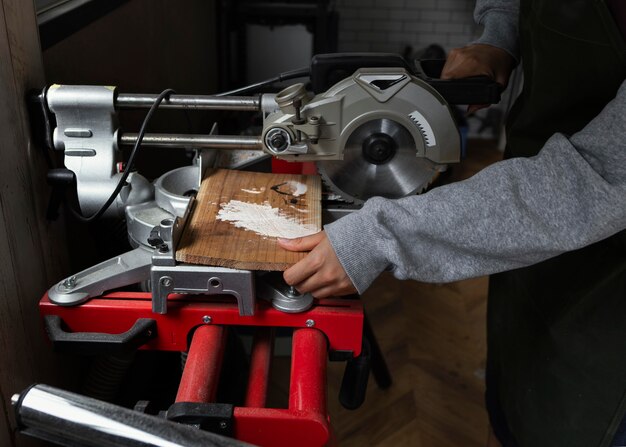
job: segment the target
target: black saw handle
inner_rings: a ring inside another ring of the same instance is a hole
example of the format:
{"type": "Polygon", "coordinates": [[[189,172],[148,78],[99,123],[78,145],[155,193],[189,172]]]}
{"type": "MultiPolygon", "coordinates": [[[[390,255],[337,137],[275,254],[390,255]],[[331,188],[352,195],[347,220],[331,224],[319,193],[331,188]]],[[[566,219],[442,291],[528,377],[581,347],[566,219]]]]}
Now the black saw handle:
{"type": "Polygon", "coordinates": [[[420,78],[437,90],[449,104],[494,104],[500,101],[502,86],[491,79],[483,76],[449,80],[439,79],[446,59],[434,59],[416,60],[414,68],[400,55],[392,53],[328,53],[313,56],[310,69],[312,90],[316,94],[324,92],[338,82],[353,74],[358,68],[396,67],[403,68],[414,75],[420,78]]]}
{"type": "Polygon", "coordinates": [[[442,71],[446,61],[445,59],[429,59],[425,60],[416,60],[417,75],[423,79],[440,93],[449,104],[496,104],[501,100],[502,86],[487,76],[480,76],[457,79],[444,80],[440,79],[442,71]]]}

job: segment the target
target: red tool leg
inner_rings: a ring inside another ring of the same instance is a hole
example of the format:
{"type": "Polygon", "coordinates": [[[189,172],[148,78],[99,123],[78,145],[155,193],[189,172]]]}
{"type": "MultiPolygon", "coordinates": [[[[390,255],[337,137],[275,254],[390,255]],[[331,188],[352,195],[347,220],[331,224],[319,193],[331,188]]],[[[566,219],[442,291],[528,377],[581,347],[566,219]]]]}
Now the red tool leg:
{"type": "Polygon", "coordinates": [[[226,328],[215,325],[207,325],[199,327],[195,330],[176,398],[176,402],[215,402],[227,334],[226,328]]]}
{"type": "Polygon", "coordinates": [[[257,328],[253,343],[250,362],[249,380],[245,403],[245,407],[252,407],[261,408],[265,406],[269,381],[269,375],[271,363],[271,359],[273,354],[274,332],[274,328],[257,328]]]}
{"type": "Polygon", "coordinates": [[[292,345],[291,380],[290,386],[289,409],[283,409],[236,407],[234,412],[235,420],[235,437],[240,440],[261,446],[284,447],[297,445],[303,447],[319,447],[327,445],[330,441],[330,426],[326,412],[326,369],[327,341],[323,333],[316,329],[303,328],[294,330],[292,345]]]}
{"type": "Polygon", "coordinates": [[[290,387],[289,409],[293,411],[309,411],[326,415],[326,372],[327,342],[324,336],[320,331],[313,329],[298,329],[294,331],[292,345],[292,363],[290,387]]]}

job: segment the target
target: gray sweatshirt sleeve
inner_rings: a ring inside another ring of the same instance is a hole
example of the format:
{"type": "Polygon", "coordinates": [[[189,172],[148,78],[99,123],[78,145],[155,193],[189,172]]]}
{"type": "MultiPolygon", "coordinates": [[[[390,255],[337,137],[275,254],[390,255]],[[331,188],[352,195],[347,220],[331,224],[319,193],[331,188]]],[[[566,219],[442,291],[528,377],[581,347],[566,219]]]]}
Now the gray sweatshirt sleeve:
{"type": "Polygon", "coordinates": [[[518,62],[520,58],[518,25],[519,21],[519,0],[478,0],[474,12],[474,18],[477,24],[485,26],[481,38],[472,43],[486,44],[500,48],[508,52],[518,62]]]}
{"type": "Polygon", "coordinates": [[[581,131],[570,137],[560,134],[551,137],[536,157],[511,159],[494,164],[465,181],[437,188],[425,194],[396,200],[371,198],[359,212],[353,213],[324,228],[340,261],[359,292],[363,292],[382,271],[388,269],[399,279],[414,279],[429,282],[446,282],[508,270],[526,266],[603,239],[626,228],[626,81],[620,88],[616,97],[602,112],[581,131]]]}

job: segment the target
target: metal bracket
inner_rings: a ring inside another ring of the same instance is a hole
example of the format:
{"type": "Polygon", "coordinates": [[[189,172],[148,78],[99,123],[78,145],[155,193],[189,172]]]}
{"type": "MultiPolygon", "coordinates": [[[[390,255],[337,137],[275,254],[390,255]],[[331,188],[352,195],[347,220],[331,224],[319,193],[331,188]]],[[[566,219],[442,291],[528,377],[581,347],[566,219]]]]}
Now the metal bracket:
{"type": "MultiPolygon", "coordinates": [[[[98,211],[114,189],[117,184],[119,176],[116,169],[116,164],[121,154],[117,149],[116,133],[119,127],[115,109],[115,87],[96,86],[51,85],[46,94],[49,110],[55,114],[57,126],[53,132],[53,141],[55,149],[64,151],[65,155],[64,162],[65,166],[76,174],[78,199],[82,213],[90,215],[98,211]]],[[[123,213],[121,194],[107,212],[106,216],[116,216],[123,213]]]]}
{"type": "Polygon", "coordinates": [[[217,295],[222,295],[226,294],[235,296],[238,302],[240,316],[254,316],[255,294],[255,284],[253,272],[246,270],[239,270],[224,268],[185,264],[179,264],[171,267],[153,265],[150,272],[152,288],[152,306],[153,312],[163,314],[167,313],[167,298],[170,293],[183,293],[217,295]]]}
{"type": "Polygon", "coordinates": [[[150,268],[152,261],[152,256],[150,251],[140,247],[91,267],[61,281],[49,289],[48,296],[51,302],[64,306],[72,306],[80,304],[93,297],[101,295],[106,291],[146,280],[149,276],[150,268]]]}

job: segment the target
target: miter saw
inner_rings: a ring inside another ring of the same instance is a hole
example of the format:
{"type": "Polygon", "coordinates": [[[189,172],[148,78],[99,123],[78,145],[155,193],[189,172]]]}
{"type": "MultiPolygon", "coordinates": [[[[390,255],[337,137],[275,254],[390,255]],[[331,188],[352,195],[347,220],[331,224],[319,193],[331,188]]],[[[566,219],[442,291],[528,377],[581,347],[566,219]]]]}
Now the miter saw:
{"type": "MultiPolygon", "coordinates": [[[[125,219],[132,250],[71,276],[53,286],[39,303],[46,330],[55,348],[89,355],[133,352],[137,349],[184,352],[186,360],[175,402],[158,418],[151,415],[146,402],[139,402],[134,411],[50,387],[35,385],[12,399],[20,431],[65,445],[211,445],[241,445],[163,420],[179,422],[262,446],[327,445],[332,436],[326,409],[326,358],[348,360],[339,398],[345,407],[354,409],[363,402],[369,371],[367,326],[359,300],[324,300],[312,306],[313,297],[286,285],[279,274],[178,263],[175,256],[180,234],[193,207],[194,197],[208,167],[239,169],[259,158],[270,156],[293,162],[314,162],[334,198],[323,205],[335,217],[354,209],[372,196],[396,198],[422,192],[447,165],[460,160],[461,144],[452,104],[490,104],[499,101],[500,87],[487,79],[438,80],[443,61],[425,61],[412,68],[400,57],[386,54],[338,54],[316,56],[309,71],[310,90],[303,84],[293,84],[275,94],[240,96],[249,89],[211,96],[177,95],[169,89],[158,95],[122,93],[114,87],[53,85],[38,95],[49,147],[64,152],[64,168],[50,170],[49,180],[55,189],[51,209],[61,200],[60,190],[75,187],[80,211],[70,209],[81,220],[89,221],[104,217],[125,219]],[[194,110],[224,110],[262,113],[263,125],[259,135],[220,136],[215,126],[208,135],[146,134],[146,124],[158,107],[194,110]],[[239,325],[255,329],[245,403],[218,403],[216,394],[228,330],[239,325]],[[275,327],[293,329],[289,407],[265,408],[275,327]],[[131,167],[139,147],[161,146],[195,149],[193,165],[171,170],[151,183],[131,167]],[[124,132],[118,125],[117,112],[131,108],[150,108],[138,133],[124,132]],[[125,165],[121,162],[121,146],[134,146],[125,165]],[[132,284],[143,284],[145,293],[123,289],[132,284]],[[237,298],[237,306],[223,298],[226,294],[237,298]]],[[[278,79],[304,75],[301,70],[278,79]]]]}
{"type": "MultiPolygon", "coordinates": [[[[161,95],[121,93],[115,87],[54,85],[44,90],[40,97],[47,119],[50,146],[63,151],[66,169],[51,172],[53,182],[75,184],[81,215],[126,218],[129,240],[135,249],[63,280],[50,289],[49,298],[54,303],[67,306],[79,304],[108,290],[151,279],[154,312],[167,312],[167,296],[172,293],[232,294],[237,297],[242,315],[254,313],[255,281],[252,272],[181,264],[175,261],[176,244],[206,169],[218,165],[238,169],[242,158],[223,156],[239,153],[266,155],[293,162],[314,162],[325,183],[342,202],[357,205],[374,196],[397,198],[422,192],[448,164],[459,162],[461,143],[452,104],[492,103],[499,101],[500,89],[494,82],[480,78],[446,81],[437,78],[442,63],[425,61],[412,70],[400,56],[384,54],[331,54],[315,56],[310,69],[311,93],[300,83],[291,85],[277,93],[253,96],[219,95],[178,95],[166,90],[161,95]],[[130,108],[150,108],[148,118],[158,107],[197,110],[254,111],[262,114],[263,126],[259,136],[226,136],[217,134],[195,135],[145,133],[145,121],[139,133],[128,133],[118,127],[117,111],[130,108]],[[193,165],[169,171],[152,183],[131,168],[138,146],[193,148],[197,151],[193,165]],[[120,146],[134,145],[128,164],[122,165],[120,146]]],[[[275,306],[285,311],[295,312],[307,309],[312,300],[284,286],[271,295],[275,306]]],[[[271,283],[274,291],[279,281],[264,281],[271,283]]]]}

